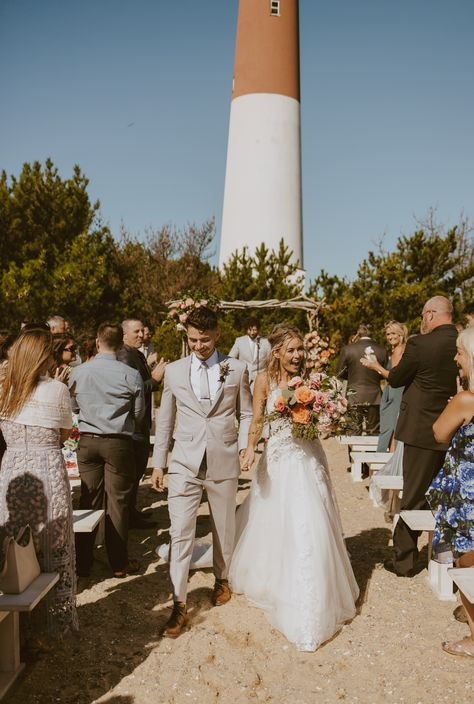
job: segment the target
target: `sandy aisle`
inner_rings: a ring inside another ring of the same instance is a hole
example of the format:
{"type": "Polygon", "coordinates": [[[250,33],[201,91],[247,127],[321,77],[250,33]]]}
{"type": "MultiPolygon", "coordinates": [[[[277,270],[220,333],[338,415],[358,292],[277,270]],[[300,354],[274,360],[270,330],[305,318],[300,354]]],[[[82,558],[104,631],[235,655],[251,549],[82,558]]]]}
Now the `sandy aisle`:
{"type": "MultiPolygon", "coordinates": [[[[156,561],[152,548],[167,540],[167,512],[165,502],[154,503],[154,514],[159,522],[159,539],[145,531],[133,531],[131,555],[143,561],[144,573],[124,580],[109,579],[104,550],[99,551],[92,579],[81,581],[79,598],[80,635],[67,637],[56,651],[29,663],[18,685],[4,701],[10,704],[94,703],[129,704],[208,702],[230,703],[261,702],[308,704],[315,702],[403,702],[411,704],[449,701],[453,704],[472,702],[473,663],[467,659],[451,657],[441,651],[440,640],[464,637],[468,628],[452,619],[453,602],[439,602],[425,583],[426,569],[413,579],[399,579],[381,569],[381,562],[389,553],[387,545],[390,534],[381,510],[373,507],[364,484],[353,484],[347,471],[347,450],[332,440],[325,442],[348,545],[362,594],[357,618],[314,654],[299,653],[276,631],[271,629],[262,612],[248,606],[244,597],[236,596],[224,607],[213,609],[209,600],[214,578],[210,571],[194,573],[190,579],[189,603],[192,628],[175,641],[160,640],[158,633],[169,613],[170,595],[166,566],[156,561]]],[[[200,535],[207,534],[209,527],[204,503],[198,529],[200,535]]],[[[146,486],[140,489],[144,507],[155,501],[146,486]]],[[[239,502],[244,498],[248,484],[244,481],[239,492],[239,502]]]]}

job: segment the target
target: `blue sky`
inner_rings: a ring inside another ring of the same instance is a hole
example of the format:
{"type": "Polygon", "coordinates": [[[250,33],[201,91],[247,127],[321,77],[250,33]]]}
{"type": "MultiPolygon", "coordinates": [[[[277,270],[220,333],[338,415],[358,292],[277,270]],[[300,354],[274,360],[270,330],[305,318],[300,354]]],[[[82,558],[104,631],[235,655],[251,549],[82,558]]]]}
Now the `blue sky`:
{"type": "MultiPolygon", "coordinates": [[[[65,178],[77,162],[90,180],[90,197],[100,199],[103,218],[118,235],[121,221],[131,233],[140,237],[148,227],[158,229],[167,222],[180,227],[215,216],[219,234],[221,217],[238,0],[81,0],[0,0],[0,168],[17,175],[23,163],[51,157],[65,178]]],[[[474,219],[474,179],[473,0],[300,0],[302,100],[303,207],[305,266],[311,279],[322,269],[351,278],[367,253],[382,237],[389,250],[400,234],[409,234],[432,207],[436,209],[438,220],[448,225],[456,224],[461,212],[474,219]]]]}

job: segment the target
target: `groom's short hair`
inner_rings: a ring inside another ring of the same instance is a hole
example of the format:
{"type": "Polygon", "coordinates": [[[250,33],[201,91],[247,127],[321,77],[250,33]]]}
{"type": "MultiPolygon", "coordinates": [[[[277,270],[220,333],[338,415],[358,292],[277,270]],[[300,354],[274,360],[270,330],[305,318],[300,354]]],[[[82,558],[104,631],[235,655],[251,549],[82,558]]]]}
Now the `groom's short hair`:
{"type": "Polygon", "coordinates": [[[218,326],[218,321],[217,314],[211,309],[204,306],[197,307],[188,316],[185,324],[186,328],[190,326],[200,331],[216,330],[218,326]]]}

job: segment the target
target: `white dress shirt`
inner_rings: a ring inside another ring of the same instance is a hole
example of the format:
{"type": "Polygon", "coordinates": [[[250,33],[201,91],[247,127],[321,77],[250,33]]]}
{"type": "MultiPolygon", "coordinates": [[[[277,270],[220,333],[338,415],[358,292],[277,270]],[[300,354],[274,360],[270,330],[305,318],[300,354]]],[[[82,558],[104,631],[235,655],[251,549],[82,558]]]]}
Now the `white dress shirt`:
{"type": "MultiPolygon", "coordinates": [[[[211,403],[214,401],[219,387],[219,383],[220,371],[218,361],[218,354],[216,349],[211,356],[206,360],[204,360],[208,368],[208,374],[210,397],[211,403]]],[[[202,401],[200,392],[201,386],[201,367],[203,362],[193,353],[191,360],[191,370],[190,372],[192,389],[199,401],[202,401]]]]}

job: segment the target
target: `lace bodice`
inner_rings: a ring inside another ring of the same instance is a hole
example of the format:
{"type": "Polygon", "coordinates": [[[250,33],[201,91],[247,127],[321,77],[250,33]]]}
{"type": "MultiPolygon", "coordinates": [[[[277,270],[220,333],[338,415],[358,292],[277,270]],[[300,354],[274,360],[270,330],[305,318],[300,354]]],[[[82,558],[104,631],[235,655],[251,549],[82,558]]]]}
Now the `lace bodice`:
{"type": "Polygon", "coordinates": [[[16,416],[8,419],[16,423],[31,426],[39,426],[45,428],[72,428],[72,416],[70,395],[67,386],[60,382],[43,376],[35,389],[32,395],[24,405],[16,416]]]}

